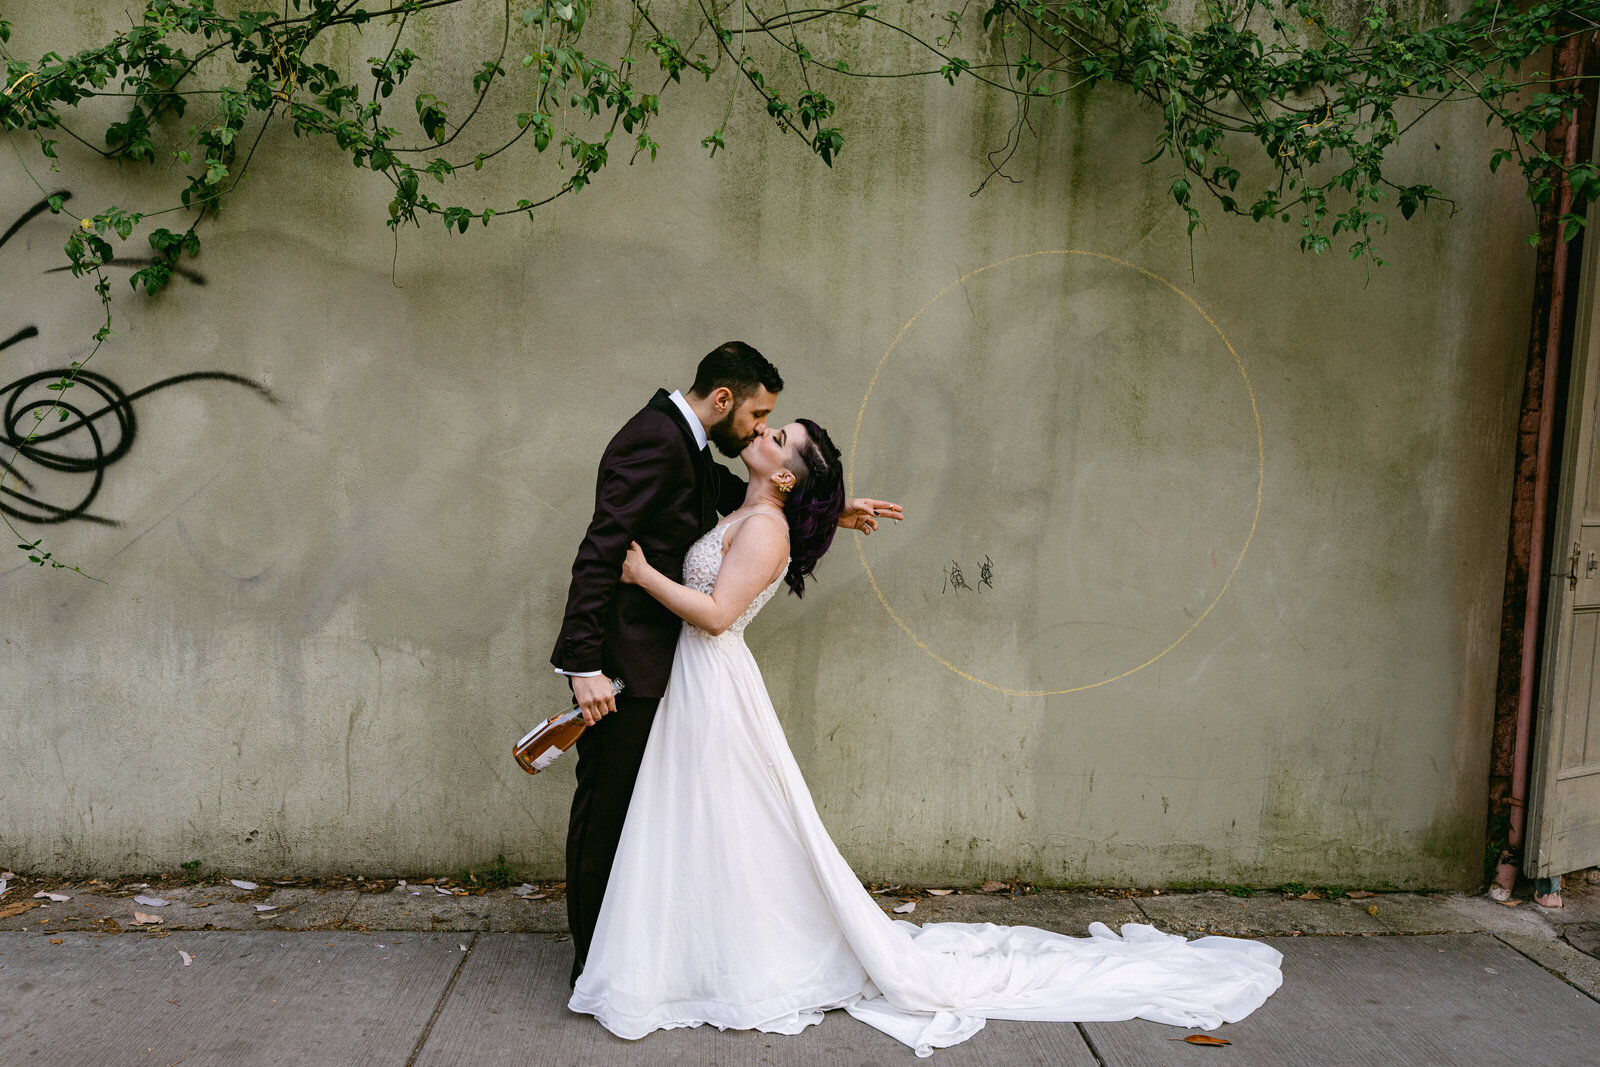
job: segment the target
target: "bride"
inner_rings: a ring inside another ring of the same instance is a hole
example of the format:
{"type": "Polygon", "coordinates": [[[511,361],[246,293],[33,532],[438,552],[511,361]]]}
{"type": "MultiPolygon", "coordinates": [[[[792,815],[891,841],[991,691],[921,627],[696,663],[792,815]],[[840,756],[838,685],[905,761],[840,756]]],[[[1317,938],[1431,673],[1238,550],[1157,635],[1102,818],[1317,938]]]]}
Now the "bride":
{"type": "Polygon", "coordinates": [[[757,437],[740,454],[751,476],[744,505],[690,547],[681,584],[649,567],[635,544],[625,561],[621,580],[638,585],[685,620],[667,688],[654,720],[586,964],[569,1003],[623,1038],[638,1039],[653,1030],[701,1025],[795,1034],[838,1007],[909,1045],[922,1057],[971,1037],[988,1019],[1098,1021],[1136,1018],[1209,1029],[1247,1016],[1281,985],[1280,953],[1265,944],[1219,936],[1188,941],[1141,924],[1125,924],[1120,935],[1096,922],[1081,939],[1027,927],[956,923],[915,924],[890,919],[862,886],[827,834],[789,747],[742,631],[783,582],[798,596],[829,544],[844,501],[839,453],[820,426],[803,419],[757,437]]]}

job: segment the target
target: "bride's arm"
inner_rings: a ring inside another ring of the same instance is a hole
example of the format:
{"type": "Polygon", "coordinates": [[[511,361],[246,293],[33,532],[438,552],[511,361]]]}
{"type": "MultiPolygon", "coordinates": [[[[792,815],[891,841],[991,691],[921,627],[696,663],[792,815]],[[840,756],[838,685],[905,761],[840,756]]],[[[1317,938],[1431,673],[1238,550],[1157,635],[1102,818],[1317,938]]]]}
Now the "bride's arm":
{"type": "Polygon", "coordinates": [[[757,514],[738,524],[724,557],[712,593],[706,594],[684,586],[651,567],[635,544],[624,561],[622,581],[638,585],[675,614],[708,633],[719,634],[726,630],[766,587],[780,575],[788,555],[788,526],[775,515],[757,514]]]}

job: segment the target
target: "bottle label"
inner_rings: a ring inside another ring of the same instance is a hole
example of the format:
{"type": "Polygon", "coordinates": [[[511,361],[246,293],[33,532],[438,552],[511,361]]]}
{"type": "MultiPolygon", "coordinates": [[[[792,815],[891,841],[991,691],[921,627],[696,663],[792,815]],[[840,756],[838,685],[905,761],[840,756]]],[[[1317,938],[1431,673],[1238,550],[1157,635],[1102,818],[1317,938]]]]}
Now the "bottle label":
{"type": "Polygon", "coordinates": [[[526,745],[550,723],[550,720],[545,720],[537,725],[525,735],[516,743],[515,748],[520,749],[526,745]]]}
{"type": "MultiPolygon", "coordinates": [[[[522,737],[513,748],[513,754],[520,766],[532,773],[536,773],[546,768],[566,750],[552,744],[530,763],[526,761],[527,750],[536,739],[558,730],[581,717],[582,713],[578,707],[574,706],[569,710],[546,719],[522,737]]],[[[624,687],[622,679],[612,679],[611,686],[613,693],[619,693],[624,687]]],[[[569,748],[577,733],[573,733],[568,736],[569,748]]]]}

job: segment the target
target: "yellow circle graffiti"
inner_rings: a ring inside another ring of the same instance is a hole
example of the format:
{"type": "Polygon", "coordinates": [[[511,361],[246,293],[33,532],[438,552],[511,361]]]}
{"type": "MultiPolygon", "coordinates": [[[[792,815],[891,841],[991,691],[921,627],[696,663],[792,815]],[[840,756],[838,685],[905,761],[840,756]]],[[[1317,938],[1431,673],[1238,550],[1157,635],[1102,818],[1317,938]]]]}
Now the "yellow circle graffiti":
{"type": "Polygon", "coordinates": [[[992,269],[1039,256],[1086,256],[1124,267],[1166,287],[1183,300],[1213,329],[1232,357],[1248,396],[1254,425],[1257,456],[1257,478],[1255,507],[1247,536],[1220,590],[1207,606],[1176,639],[1147,660],[1116,675],[1088,684],[1055,690],[1027,690],[1004,687],[970,674],[937,653],[908,625],[888,602],[867,559],[862,537],[856,539],[858,554],[877,599],[892,619],[921,650],[951,672],[971,682],[1011,697],[1040,697],[1076,693],[1104,686],[1128,677],[1156,663],[1189,637],[1207,618],[1228,589],[1251,544],[1259,522],[1264,481],[1264,448],[1257,399],[1241,358],[1217,322],[1192,297],[1160,275],[1116,257],[1092,251],[1067,249],[1040,251],[1013,256],[978,268],[949,283],[919,308],[894,337],[876,367],[863,398],[853,430],[846,475],[848,495],[854,496],[854,470],[861,429],[873,390],[899,344],[921,317],[951,290],[992,269]]]}

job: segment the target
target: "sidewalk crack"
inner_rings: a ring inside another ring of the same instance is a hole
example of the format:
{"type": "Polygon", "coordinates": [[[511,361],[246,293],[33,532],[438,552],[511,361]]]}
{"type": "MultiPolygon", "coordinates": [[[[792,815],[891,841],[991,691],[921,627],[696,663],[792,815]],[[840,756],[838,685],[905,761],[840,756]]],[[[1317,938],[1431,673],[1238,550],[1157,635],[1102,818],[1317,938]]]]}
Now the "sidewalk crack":
{"type": "Polygon", "coordinates": [[[1082,1023],[1074,1023],[1081,1039],[1099,1067],[1106,1067],[1106,1061],[1082,1023]]]}
{"type": "MultiPolygon", "coordinates": [[[[1575,981],[1562,971],[1534,955],[1513,941],[1507,940],[1502,931],[1488,931],[1490,937],[1509,948],[1586,997],[1600,1004],[1600,995],[1575,981]]],[[[1566,945],[1574,951],[1586,955],[1555,936],[1555,941],[1566,945]]]]}
{"type": "Polygon", "coordinates": [[[467,946],[431,1014],[404,1066],[412,1067],[425,1046],[434,1025],[440,1015],[476,945],[479,933],[473,932],[467,946]]]}

